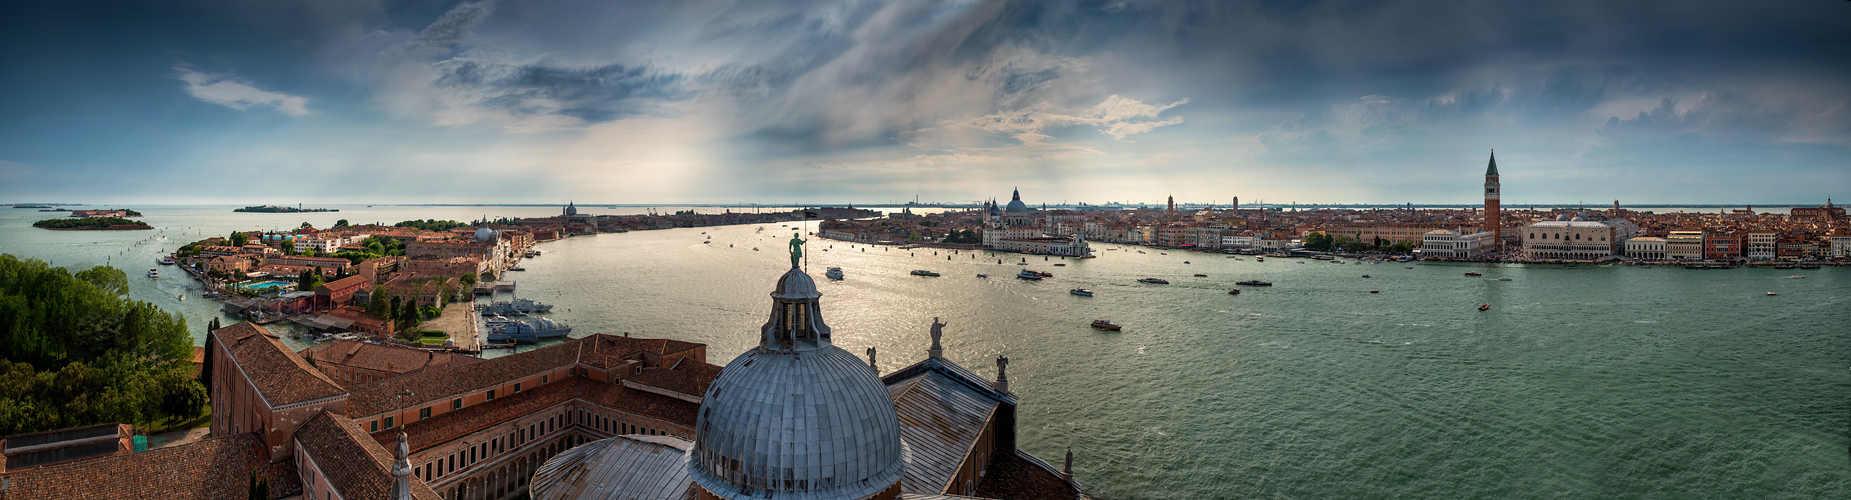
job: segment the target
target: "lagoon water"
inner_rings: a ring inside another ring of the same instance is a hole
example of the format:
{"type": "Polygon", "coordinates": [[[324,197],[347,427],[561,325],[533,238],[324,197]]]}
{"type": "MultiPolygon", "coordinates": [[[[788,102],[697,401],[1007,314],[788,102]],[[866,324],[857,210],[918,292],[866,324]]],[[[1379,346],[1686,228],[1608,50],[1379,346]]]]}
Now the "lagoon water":
{"type": "MultiPolygon", "coordinates": [[[[945,320],[945,355],[986,376],[995,376],[995,356],[1009,356],[1011,388],[1022,397],[1021,446],[1053,462],[1072,447],[1077,478],[1102,498],[1652,497],[1851,497],[1851,341],[1851,270],[1562,268],[1328,263],[1297,259],[1254,259],[1096,244],[1097,259],[1069,260],[1002,254],[872,248],[806,236],[809,269],[819,278],[825,316],[839,345],[858,355],[875,346],[884,372],[924,358],[931,318],[945,320]],[[1034,283],[1011,277],[1022,268],[1052,272],[1055,277],[1034,283]],[[1245,287],[1238,297],[1225,293],[1243,278],[1273,281],[1274,287],[1245,287]],[[1118,334],[1096,331],[1086,324],[1101,317],[1126,325],[1118,334]],[[820,280],[822,269],[843,266],[847,280],[820,280]],[[1167,278],[1172,285],[1139,285],[1146,276],[1167,278]],[[909,276],[912,269],[937,270],[942,278],[909,276]],[[1091,298],[1068,295],[1075,286],[1095,290],[1091,298]]],[[[773,224],[607,234],[550,242],[516,274],[521,295],[558,305],[552,316],[575,325],[574,335],[624,332],[708,343],[712,363],[722,364],[751,345],[769,309],[768,293],[789,262],[786,248],[793,229],[773,224]]],[[[233,214],[228,207],[137,207],[159,231],[57,232],[30,228],[32,220],[64,214],[0,209],[0,252],[77,268],[109,262],[129,272],[133,297],[184,313],[196,331],[217,311],[178,270],[152,280],[140,277],[163,249],[238,229],[289,229],[306,220],[324,228],[336,219],[384,221],[551,215],[551,207],[342,207],[339,214],[233,214]]]]}

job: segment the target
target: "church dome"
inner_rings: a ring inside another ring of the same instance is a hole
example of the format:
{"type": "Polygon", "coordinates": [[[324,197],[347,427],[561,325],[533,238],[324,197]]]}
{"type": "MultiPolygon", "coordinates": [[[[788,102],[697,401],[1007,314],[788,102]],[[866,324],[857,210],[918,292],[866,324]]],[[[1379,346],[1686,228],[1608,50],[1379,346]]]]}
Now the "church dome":
{"type": "Polygon", "coordinates": [[[1012,201],[1006,205],[1005,213],[1024,213],[1028,211],[1028,209],[1025,204],[1021,201],[1020,197],[1019,190],[1015,190],[1012,195],[1012,201]]]}
{"type": "Polygon", "coordinates": [[[897,485],[905,471],[897,413],[887,389],[867,363],[831,343],[829,329],[820,318],[815,283],[806,273],[794,267],[778,281],[769,322],[762,327],[761,344],[728,363],[706,392],[697,418],[694,444],[688,455],[687,469],[699,487],[718,497],[732,499],[854,500],[872,497],[897,485]]]}
{"type": "Polygon", "coordinates": [[[1556,220],[1559,221],[1569,221],[1572,217],[1568,214],[1559,214],[1556,220]]]}
{"type": "Polygon", "coordinates": [[[487,227],[482,227],[477,230],[474,235],[474,240],[480,242],[493,240],[498,232],[487,227]]]}

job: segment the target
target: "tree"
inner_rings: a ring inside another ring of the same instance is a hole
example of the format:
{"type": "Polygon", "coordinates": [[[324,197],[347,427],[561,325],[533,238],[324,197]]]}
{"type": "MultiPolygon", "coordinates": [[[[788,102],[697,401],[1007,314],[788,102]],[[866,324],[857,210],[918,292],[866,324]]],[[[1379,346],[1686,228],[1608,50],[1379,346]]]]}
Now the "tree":
{"type": "Polygon", "coordinates": [[[241,247],[245,245],[249,242],[249,236],[242,232],[235,232],[230,235],[231,246],[237,247],[241,247]]]}
{"type": "Polygon", "coordinates": [[[474,273],[465,273],[460,276],[462,284],[468,287],[473,287],[477,282],[477,275],[474,273]]]}
{"type": "Polygon", "coordinates": [[[389,319],[395,320],[401,317],[400,312],[402,305],[401,297],[395,295],[391,297],[389,307],[387,311],[389,319]]]}
{"type": "Polygon", "coordinates": [[[249,491],[247,497],[250,500],[270,500],[270,488],[267,479],[260,474],[260,469],[251,471],[249,491]]]}
{"type": "Polygon", "coordinates": [[[208,332],[205,341],[205,347],[206,351],[201,368],[199,380],[204,384],[207,390],[207,394],[209,399],[211,390],[213,367],[214,367],[213,354],[215,343],[215,331],[221,328],[219,319],[215,316],[209,323],[207,328],[208,332]]]}
{"type": "Polygon", "coordinates": [[[300,272],[297,278],[297,291],[308,291],[312,290],[312,279],[309,271],[305,270],[300,272]]]}
{"type": "Polygon", "coordinates": [[[345,219],[339,219],[332,227],[336,228],[349,227],[349,221],[345,219]]]}
{"type": "Polygon", "coordinates": [[[281,244],[281,249],[285,255],[296,255],[296,249],[293,241],[289,240],[284,240],[281,244]]]}
{"type": "Polygon", "coordinates": [[[371,297],[366,308],[367,313],[377,316],[384,316],[388,311],[389,305],[383,290],[376,289],[371,293],[371,297]]]}
{"type": "Polygon", "coordinates": [[[306,229],[311,228],[313,227],[311,223],[307,222],[302,222],[300,226],[299,225],[299,229],[306,229]]]}

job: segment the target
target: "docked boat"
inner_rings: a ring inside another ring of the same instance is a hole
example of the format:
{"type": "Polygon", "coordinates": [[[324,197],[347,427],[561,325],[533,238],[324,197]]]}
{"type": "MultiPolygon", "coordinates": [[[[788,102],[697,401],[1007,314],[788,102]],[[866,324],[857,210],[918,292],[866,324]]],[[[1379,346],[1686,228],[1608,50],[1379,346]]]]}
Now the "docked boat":
{"type": "Polygon", "coordinates": [[[1170,283],[1166,280],[1155,278],[1144,278],[1137,280],[1141,283],[1152,284],[1168,284],[1170,283]]]}
{"type": "Polygon", "coordinates": [[[147,278],[159,278],[158,270],[154,268],[148,269],[147,278]]]}
{"type": "Polygon", "coordinates": [[[1467,272],[1463,274],[1465,275],[1463,276],[1475,277],[1482,276],[1482,274],[1481,273],[1473,272],[1467,272]]]}
{"type": "Polygon", "coordinates": [[[1091,297],[1095,294],[1091,291],[1086,289],[1080,288],[1076,288],[1074,289],[1070,289],[1069,293],[1078,296],[1091,297]]]}
{"type": "Polygon", "coordinates": [[[491,320],[489,330],[485,336],[485,340],[491,343],[516,343],[529,344],[537,342],[538,336],[533,326],[507,318],[497,318],[501,321],[491,320]]]}
{"type": "Polygon", "coordinates": [[[564,338],[571,332],[572,327],[562,321],[558,321],[547,318],[536,318],[530,323],[526,323],[533,329],[536,336],[541,339],[556,338],[564,338]]]}
{"type": "Polygon", "coordinates": [[[926,270],[914,270],[909,273],[916,276],[920,276],[937,277],[941,274],[932,271],[926,270]]]}
{"type": "Polygon", "coordinates": [[[1256,280],[1245,280],[1237,282],[1237,285],[1246,286],[1272,286],[1272,283],[1266,281],[1256,280]]]}
{"type": "Polygon", "coordinates": [[[1091,327],[1108,330],[1117,331],[1121,330],[1122,326],[1103,319],[1091,321],[1091,327]]]}
{"type": "Polygon", "coordinates": [[[525,271],[524,267],[519,266],[516,266],[508,268],[508,271],[525,271]]]}
{"type": "Polygon", "coordinates": [[[1820,265],[1816,263],[1802,263],[1798,265],[1798,269],[1819,269],[1820,265]]]}
{"type": "Polygon", "coordinates": [[[1016,275],[1016,278],[1034,281],[1038,281],[1044,278],[1034,271],[1025,269],[1016,275]]]}
{"type": "Polygon", "coordinates": [[[156,262],[160,265],[174,265],[176,262],[170,257],[163,257],[156,262]]]}
{"type": "Polygon", "coordinates": [[[502,302],[496,302],[483,306],[482,313],[486,315],[500,315],[504,316],[515,315],[522,315],[550,311],[554,306],[536,301],[531,299],[517,298],[512,301],[502,302]]]}
{"type": "Polygon", "coordinates": [[[840,267],[829,267],[825,273],[825,276],[830,279],[837,280],[844,280],[844,273],[840,267]]]}

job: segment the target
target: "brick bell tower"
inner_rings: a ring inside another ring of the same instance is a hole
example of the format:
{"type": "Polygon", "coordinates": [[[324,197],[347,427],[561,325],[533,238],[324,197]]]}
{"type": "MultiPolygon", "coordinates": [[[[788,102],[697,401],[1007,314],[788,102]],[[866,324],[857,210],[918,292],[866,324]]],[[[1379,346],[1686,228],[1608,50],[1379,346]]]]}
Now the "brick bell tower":
{"type": "Polygon", "coordinates": [[[1502,250],[1503,242],[1501,235],[1501,216],[1499,175],[1495,159],[1495,154],[1493,149],[1485,176],[1485,199],[1484,203],[1485,211],[1485,231],[1492,232],[1494,236],[1494,248],[1497,252],[1502,250]]]}

